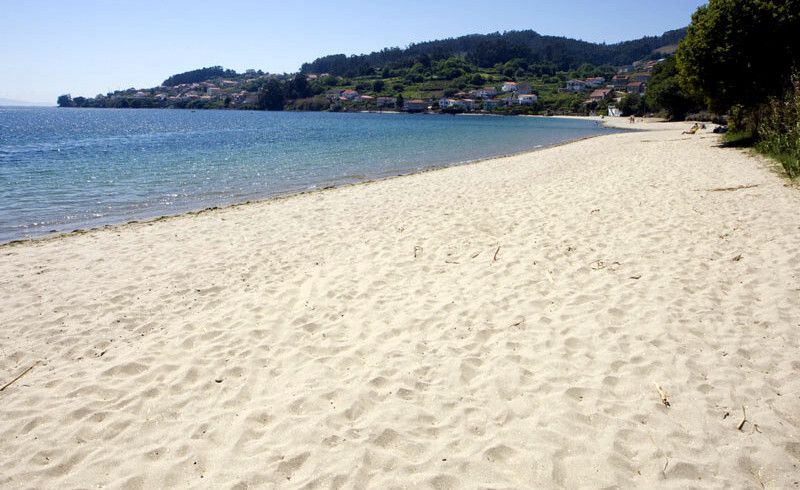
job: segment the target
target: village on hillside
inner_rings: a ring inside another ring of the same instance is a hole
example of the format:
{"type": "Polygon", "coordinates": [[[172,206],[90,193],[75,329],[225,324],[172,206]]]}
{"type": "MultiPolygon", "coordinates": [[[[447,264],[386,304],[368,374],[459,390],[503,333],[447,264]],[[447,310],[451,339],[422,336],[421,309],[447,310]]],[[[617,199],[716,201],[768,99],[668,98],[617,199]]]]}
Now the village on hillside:
{"type": "Polygon", "coordinates": [[[276,75],[254,70],[194,82],[167,84],[148,89],[130,89],[99,95],[93,98],[62,96],[58,102],[60,106],[85,107],[142,108],[241,109],[265,109],[264,88],[269,82],[286,84],[297,83],[298,77],[312,95],[289,100],[279,108],[290,110],[367,111],[402,111],[412,113],[466,113],[471,112],[513,114],[526,114],[581,113],[621,115],[616,105],[626,94],[644,95],[653,70],[661,60],[638,61],[631,65],[619,67],[613,76],[595,76],[568,79],[559,84],[535,88],[536,80],[526,81],[487,77],[485,85],[461,90],[447,89],[429,92],[422,96],[403,97],[403,87],[389,85],[381,81],[363,82],[332,76],[326,73],[316,74],[276,75]],[[540,99],[543,88],[551,94],[572,95],[574,101],[569,111],[559,111],[540,99]],[[396,90],[397,95],[386,94],[396,90]]]}
{"type": "MultiPolygon", "coordinates": [[[[375,96],[360,93],[355,89],[330,90],[325,94],[333,104],[342,103],[361,103],[366,108],[373,107],[380,110],[395,109],[407,112],[491,112],[496,109],[515,106],[533,106],[538,103],[539,97],[528,82],[505,81],[499,86],[489,85],[466,92],[458,92],[449,97],[443,97],[436,99],[422,99],[418,98],[406,100],[397,97],[375,96]]],[[[586,95],[585,105],[604,101],[609,102],[619,101],[626,94],[643,95],[656,65],[664,59],[659,60],[641,61],[620,68],[617,74],[609,80],[603,77],[590,77],[583,79],[569,79],[559,90],[563,92],[586,95]]],[[[619,116],[620,112],[614,105],[607,105],[608,115],[619,116]]],[[[326,75],[309,74],[311,79],[326,75]]]]}

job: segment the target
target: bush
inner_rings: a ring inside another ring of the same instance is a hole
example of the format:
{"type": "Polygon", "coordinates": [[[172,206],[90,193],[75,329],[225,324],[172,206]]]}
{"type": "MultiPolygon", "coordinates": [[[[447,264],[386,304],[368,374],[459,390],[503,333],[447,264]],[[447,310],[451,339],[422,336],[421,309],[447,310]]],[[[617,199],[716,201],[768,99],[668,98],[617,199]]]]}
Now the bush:
{"type": "Polygon", "coordinates": [[[773,157],[780,162],[788,175],[792,178],[800,176],[800,75],[796,75],[793,79],[793,86],[783,98],[771,98],[761,111],[758,127],[758,142],[756,146],[757,150],[773,157]]]}

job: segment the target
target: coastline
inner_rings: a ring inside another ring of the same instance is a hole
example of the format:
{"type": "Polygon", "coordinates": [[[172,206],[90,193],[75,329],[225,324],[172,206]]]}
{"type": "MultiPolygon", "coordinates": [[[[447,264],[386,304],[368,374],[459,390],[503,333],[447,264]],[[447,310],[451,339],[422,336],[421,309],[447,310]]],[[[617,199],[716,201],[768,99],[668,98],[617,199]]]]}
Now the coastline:
{"type": "MultiPolygon", "coordinates": [[[[120,227],[138,225],[148,225],[152,223],[187,216],[192,216],[217,210],[292,198],[293,197],[347,187],[369,184],[385,180],[408,176],[460,166],[476,164],[490,160],[506,158],[523,155],[588,139],[599,137],[605,135],[593,135],[574,139],[550,145],[544,145],[526,150],[442,165],[435,165],[408,172],[376,178],[363,179],[353,182],[326,185],[317,188],[279,193],[261,198],[213,206],[209,206],[197,209],[136,219],[86,228],[79,228],[69,231],[55,231],[27,238],[14,239],[0,242],[0,250],[4,247],[21,245],[40,241],[61,239],[74,235],[78,235],[105,230],[114,230],[120,227]]],[[[602,123],[601,118],[562,116],[549,116],[549,118],[557,118],[590,120],[602,123]]],[[[600,124],[611,129],[627,129],[632,132],[637,129],[600,124]]],[[[517,116],[521,117],[541,117],[539,116],[517,116]]],[[[491,114],[471,114],[489,116],[491,114]]],[[[392,114],[405,114],[400,111],[392,114]]]]}
{"type": "Polygon", "coordinates": [[[689,123],[641,123],[648,132],[621,132],[505,157],[213,210],[0,247],[0,386],[12,381],[2,392],[0,486],[161,488],[166,487],[538,487],[791,488],[800,458],[800,309],[799,194],[760,160],[736,149],[720,148],[714,134],[680,135],[689,123]]]}

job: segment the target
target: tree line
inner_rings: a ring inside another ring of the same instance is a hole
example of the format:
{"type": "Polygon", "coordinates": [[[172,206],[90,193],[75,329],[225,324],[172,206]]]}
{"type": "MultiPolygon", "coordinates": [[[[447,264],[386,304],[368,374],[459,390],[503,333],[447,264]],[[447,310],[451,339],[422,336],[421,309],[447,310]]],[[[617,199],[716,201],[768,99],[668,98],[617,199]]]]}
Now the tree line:
{"type": "Polygon", "coordinates": [[[432,60],[442,60],[453,57],[461,57],[480,68],[492,67],[515,59],[521,60],[531,65],[542,64],[552,65],[554,70],[563,71],[575,69],[581,64],[588,63],[595,65],[625,65],[648,56],[657,48],[677,43],[685,34],[684,28],[662,34],[614,44],[593,43],[561,37],[541,35],[531,30],[499,32],[485,35],[476,34],[413,44],[404,49],[393,47],[368,54],[347,56],[343,54],[329,55],[301,65],[301,73],[327,73],[337,76],[355,77],[376,75],[385,69],[409,68],[423,56],[432,60]]]}

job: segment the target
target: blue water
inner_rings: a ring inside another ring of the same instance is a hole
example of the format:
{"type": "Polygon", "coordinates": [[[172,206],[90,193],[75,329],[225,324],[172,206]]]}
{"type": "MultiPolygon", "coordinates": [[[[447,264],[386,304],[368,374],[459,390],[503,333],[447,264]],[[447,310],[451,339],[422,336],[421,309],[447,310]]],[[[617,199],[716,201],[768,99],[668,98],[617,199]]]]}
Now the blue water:
{"type": "Polygon", "coordinates": [[[31,237],[54,231],[68,231],[239,202],[303,190],[411,172],[525,150],[612,131],[587,121],[543,118],[386,114],[290,113],[273,112],[24,108],[0,108],[0,242],[31,237]]]}

